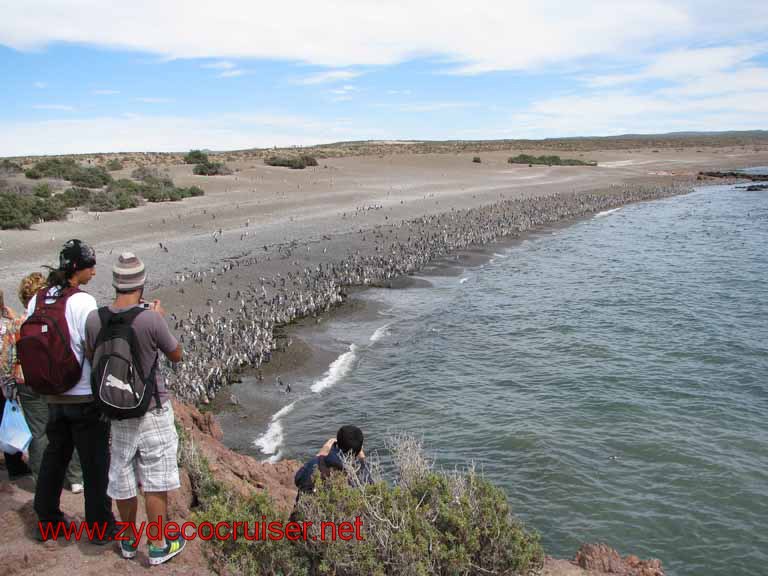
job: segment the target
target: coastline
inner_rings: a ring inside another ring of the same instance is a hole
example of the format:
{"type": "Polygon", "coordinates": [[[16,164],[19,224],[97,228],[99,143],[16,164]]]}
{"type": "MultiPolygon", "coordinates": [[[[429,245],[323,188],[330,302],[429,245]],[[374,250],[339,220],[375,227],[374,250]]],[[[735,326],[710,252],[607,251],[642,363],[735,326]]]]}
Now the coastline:
{"type": "Polygon", "coordinates": [[[277,347],[271,357],[271,362],[261,367],[263,382],[253,376],[257,369],[246,368],[237,382],[222,387],[213,402],[212,409],[224,432],[223,442],[231,449],[268,462],[277,462],[283,459],[282,445],[284,430],[280,421],[300,398],[295,395],[285,395],[276,387],[275,380],[279,377],[284,383],[297,380],[317,382],[325,376],[334,363],[348,352],[324,334],[329,323],[345,320],[362,321],[380,317],[383,324],[381,328],[387,327],[386,319],[378,315],[382,307],[377,302],[361,297],[371,288],[394,290],[433,288],[430,277],[450,277],[458,279],[468,271],[480,268],[503,252],[521,244],[531,238],[552,233],[590,219],[612,213],[631,203],[627,203],[601,212],[593,212],[544,224],[515,235],[506,236],[481,245],[471,245],[428,262],[419,270],[409,275],[402,275],[377,283],[352,287],[341,302],[315,316],[304,317],[279,328],[280,340],[289,340],[294,343],[288,348],[277,347]],[[274,451],[264,452],[259,447],[259,440],[265,440],[274,451]],[[237,406],[228,400],[233,394],[237,399],[237,406]]]}

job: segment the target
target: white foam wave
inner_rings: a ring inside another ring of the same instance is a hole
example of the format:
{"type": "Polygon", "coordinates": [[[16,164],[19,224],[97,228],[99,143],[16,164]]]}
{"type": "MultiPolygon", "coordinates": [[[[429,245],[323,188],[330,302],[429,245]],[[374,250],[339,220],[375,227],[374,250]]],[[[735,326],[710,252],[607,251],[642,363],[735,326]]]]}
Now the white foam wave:
{"type": "Polygon", "coordinates": [[[462,284],[468,281],[469,279],[469,277],[464,277],[460,279],[459,283],[462,284]]]}
{"type": "Polygon", "coordinates": [[[595,215],[595,218],[603,217],[615,212],[621,209],[621,207],[617,207],[619,208],[616,208],[600,212],[595,215]]]}
{"type": "Polygon", "coordinates": [[[270,424],[266,432],[259,437],[254,441],[254,445],[259,448],[263,454],[275,454],[284,441],[284,436],[282,422],[279,420],[273,420],[270,424]]]}
{"type": "Polygon", "coordinates": [[[350,371],[354,364],[356,357],[356,353],[357,347],[351,343],[349,350],[345,352],[332,362],[329,368],[321,379],[312,384],[311,391],[317,393],[336,384],[340,380],[350,371]]]}
{"type": "Polygon", "coordinates": [[[284,440],[284,430],[282,425],[281,418],[291,412],[295,408],[296,400],[281,409],[272,416],[270,423],[265,433],[260,436],[254,441],[254,445],[260,449],[263,454],[271,454],[276,462],[280,457],[280,453],[279,449],[282,445],[284,440]]]}
{"type": "Polygon", "coordinates": [[[378,328],[377,328],[370,338],[370,342],[373,343],[377,342],[385,336],[389,334],[388,329],[391,323],[388,323],[378,328]]]}

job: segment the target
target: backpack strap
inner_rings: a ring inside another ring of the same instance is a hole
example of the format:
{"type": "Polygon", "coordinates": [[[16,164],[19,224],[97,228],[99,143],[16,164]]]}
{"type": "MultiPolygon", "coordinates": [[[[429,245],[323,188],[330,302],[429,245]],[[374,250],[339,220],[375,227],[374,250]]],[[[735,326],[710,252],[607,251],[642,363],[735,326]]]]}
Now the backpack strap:
{"type": "Polygon", "coordinates": [[[100,322],[100,329],[94,345],[94,352],[106,338],[107,332],[112,316],[114,315],[107,306],[98,308],[98,314],[100,322]]]}

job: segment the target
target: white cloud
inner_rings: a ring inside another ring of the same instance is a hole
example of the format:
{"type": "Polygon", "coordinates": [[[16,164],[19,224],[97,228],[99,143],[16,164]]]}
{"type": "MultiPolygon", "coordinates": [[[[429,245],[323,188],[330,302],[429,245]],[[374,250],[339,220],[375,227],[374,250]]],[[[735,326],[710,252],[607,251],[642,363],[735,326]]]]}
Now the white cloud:
{"type": "Polygon", "coordinates": [[[387,90],[387,94],[390,95],[411,95],[412,91],[410,89],[406,89],[404,90],[387,90]]]}
{"type": "Polygon", "coordinates": [[[400,106],[397,109],[402,112],[415,112],[419,113],[424,112],[434,112],[452,109],[470,108],[479,106],[479,103],[465,102],[455,102],[448,101],[444,102],[433,102],[413,103],[400,106]]]}
{"type": "Polygon", "coordinates": [[[39,81],[37,81],[33,83],[34,87],[40,89],[44,89],[47,87],[47,83],[39,81]]]}
{"type": "Polygon", "coordinates": [[[230,115],[213,118],[127,115],[83,119],[55,120],[39,122],[0,122],[0,156],[43,154],[134,151],[184,151],[193,148],[208,148],[216,150],[229,150],[256,147],[307,145],[333,141],[391,137],[386,133],[362,126],[353,126],[349,120],[342,118],[333,118],[322,120],[306,117],[277,114],[230,115]]]}
{"type": "Polygon", "coordinates": [[[0,43],[25,51],[58,42],[65,42],[141,51],[172,58],[250,58],[295,61],[334,68],[390,64],[422,56],[439,57],[463,73],[524,69],[626,53],[641,53],[660,45],[683,45],[697,38],[732,39],[763,29],[768,18],[768,4],[760,0],[732,0],[727,7],[711,0],[595,0],[580,2],[553,0],[446,0],[437,5],[423,0],[366,0],[344,1],[318,11],[316,1],[305,0],[266,5],[248,0],[220,0],[216,5],[216,17],[212,19],[208,0],[136,0],[130,3],[107,3],[97,0],[60,0],[53,6],[50,0],[6,1],[0,26],[0,43]]]}
{"type": "Polygon", "coordinates": [[[139,97],[134,100],[145,103],[157,104],[170,103],[174,101],[174,100],[170,98],[160,97],[139,97]]]}
{"type": "Polygon", "coordinates": [[[228,61],[217,61],[219,62],[206,63],[201,65],[202,68],[214,69],[227,70],[231,69],[236,68],[236,64],[228,61]]]}
{"type": "Polygon", "coordinates": [[[598,76],[587,79],[588,84],[594,87],[608,87],[640,81],[658,79],[674,81],[701,77],[714,74],[738,66],[768,50],[768,45],[760,43],[748,45],[722,46],[693,49],[680,49],[658,54],[652,60],[644,69],[636,73],[598,76]]]}
{"type": "Polygon", "coordinates": [[[238,69],[234,69],[230,70],[227,70],[219,74],[218,77],[223,78],[238,77],[243,75],[246,73],[244,70],[238,69]]]}
{"type": "Polygon", "coordinates": [[[120,90],[104,89],[98,89],[92,91],[92,94],[97,95],[115,95],[120,94],[120,90]]]}
{"type": "Polygon", "coordinates": [[[660,91],[649,94],[638,94],[626,91],[601,91],[580,95],[568,95],[542,100],[519,112],[512,112],[506,126],[497,133],[497,137],[541,138],[559,136],[595,136],[631,133],[661,133],[675,131],[702,130],[708,131],[750,129],[768,126],[768,108],[764,104],[767,93],[755,91],[746,93],[692,99],[667,95],[660,91]]]}
{"type": "Polygon", "coordinates": [[[31,107],[37,110],[64,111],[73,111],[74,107],[69,105],[55,104],[36,104],[31,107]]]}
{"type": "Polygon", "coordinates": [[[324,72],[311,75],[297,80],[296,83],[300,84],[311,85],[321,84],[354,79],[358,77],[362,74],[361,72],[346,70],[332,70],[330,71],[324,72]]]}

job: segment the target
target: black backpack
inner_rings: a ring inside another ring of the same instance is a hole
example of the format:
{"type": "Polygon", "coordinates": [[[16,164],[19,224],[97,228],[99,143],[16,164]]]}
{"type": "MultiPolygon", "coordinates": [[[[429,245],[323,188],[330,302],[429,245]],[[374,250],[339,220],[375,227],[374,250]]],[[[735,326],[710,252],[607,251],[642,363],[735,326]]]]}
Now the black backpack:
{"type": "Polygon", "coordinates": [[[137,340],[132,325],[135,318],[145,310],[139,306],[120,313],[113,313],[106,306],[98,309],[101,327],[94,346],[91,380],[93,395],[105,416],[118,420],[141,417],[147,412],[151,400],[154,396],[158,408],[161,406],[156,381],[159,354],[156,358],[149,374],[145,378],[139,358],[137,340]]]}

